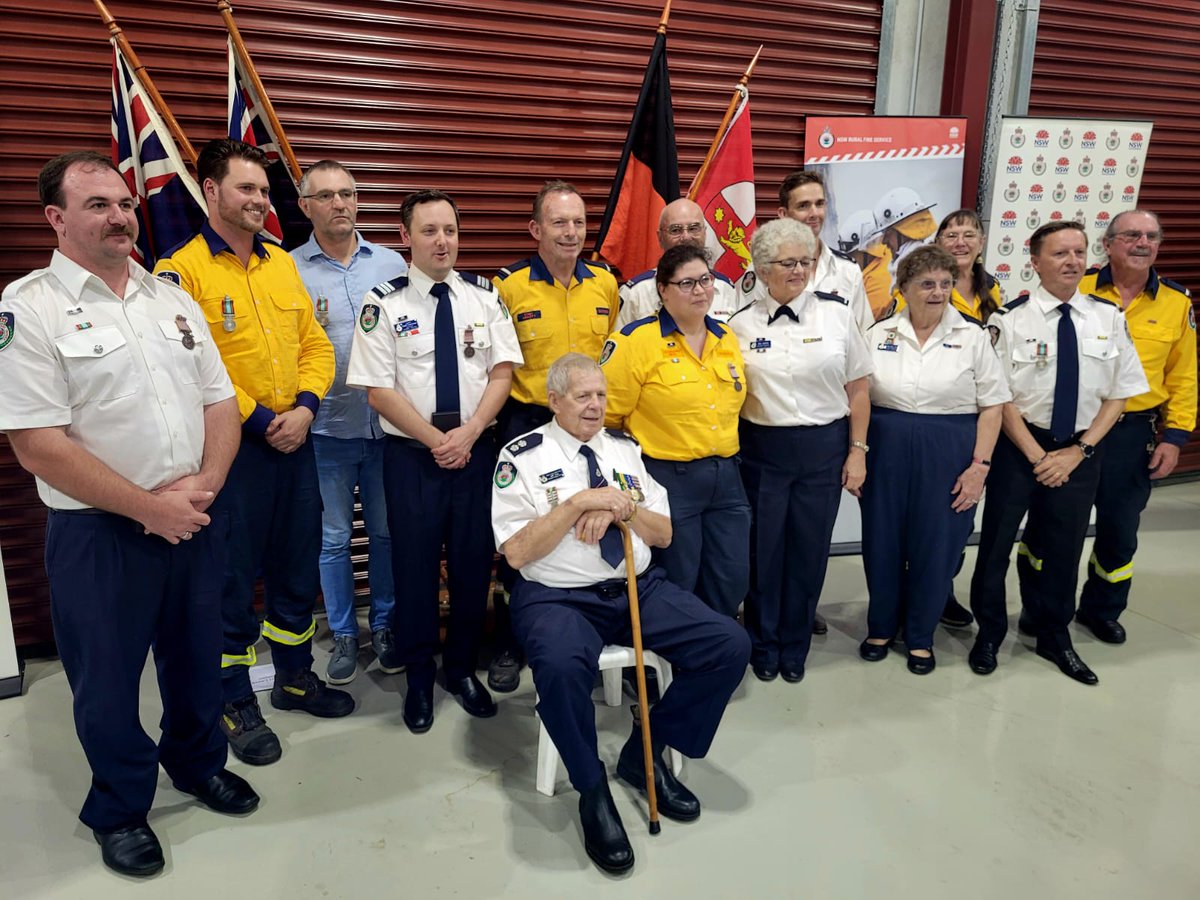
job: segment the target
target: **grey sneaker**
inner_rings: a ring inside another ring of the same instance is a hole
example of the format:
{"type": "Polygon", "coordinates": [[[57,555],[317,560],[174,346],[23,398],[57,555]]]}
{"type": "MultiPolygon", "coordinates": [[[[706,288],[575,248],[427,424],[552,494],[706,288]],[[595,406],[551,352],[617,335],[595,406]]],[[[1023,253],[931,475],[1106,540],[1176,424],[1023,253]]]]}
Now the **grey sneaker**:
{"type": "Polygon", "coordinates": [[[395,674],[404,672],[407,667],[399,662],[394,638],[390,628],[385,627],[373,632],[372,637],[372,646],[378,659],[380,670],[387,674],[395,674]]]}
{"type": "Polygon", "coordinates": [[[350,683],[354,680],[357,674],[357,665],[358,643],[357,638],[353,636],[335,636],[333,652],[327,668],[327,678],[329,683],[338,685],[350,683]]]}

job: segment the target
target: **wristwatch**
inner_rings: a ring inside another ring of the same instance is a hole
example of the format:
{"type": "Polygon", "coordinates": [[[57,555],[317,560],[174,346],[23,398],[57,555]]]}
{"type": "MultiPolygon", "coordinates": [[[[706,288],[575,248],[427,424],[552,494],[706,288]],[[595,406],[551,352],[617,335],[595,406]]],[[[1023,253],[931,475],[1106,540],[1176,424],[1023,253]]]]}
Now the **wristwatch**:
{"type": "Polygon", "coordinates": [[[1084,442],[1085,441],[1080,440],[1076,442],[1076,446],[1080,449],[1084,459],[1089,459],[1093,457],[1095,452],[1095,446],[1084,442]]]}
{"type": "Polygon", "coordinates": [[[849,443],[851,448],[856,448],[861,449],[864,453],[868,453],[870,448],[865,442],[857,440],[853,440],[849,443]]]}

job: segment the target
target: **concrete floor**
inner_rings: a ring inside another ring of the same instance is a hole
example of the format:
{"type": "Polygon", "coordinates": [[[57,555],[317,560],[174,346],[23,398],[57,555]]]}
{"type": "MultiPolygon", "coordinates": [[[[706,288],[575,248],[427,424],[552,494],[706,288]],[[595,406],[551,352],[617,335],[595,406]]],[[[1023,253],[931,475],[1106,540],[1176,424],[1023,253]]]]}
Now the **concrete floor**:
{"type": "MultiPolygon", "coordinates": [[[[29,663],[26,696],[0,702],[0,885],[12,898],[268,898],[447,897],[830,898],[1197,898],[1200,890],[1200,483],[1156,489],[1143,525],[1126,646],[1106,646],[1077,629],[1075,647],[1102,679],[1094,689],[1071,682],[1014,636],[1004,645],[999,671],[982,679],[965,667],[971,633],[938,633],[936,673],[922,678],[907,673],[902,654],[871,666],[855,655],[865,627],[865,588],[858,558],[834,559],[822,604],[831,632],[816,641],[803,684],[759,683],[749,673],[730,706],[709,759],[688,763],[683,777],[706,804],[701,820],[688,826],[665,821],[659,837],[648,836],[640,800],[619,784],[613,789],[638,859],[632,874],[613,880],[593,868],[581,848],[575,796],[563,778],[552,800],[533,790],[537,731],[528,676],[491,721],[473,720],[439,690],[435,728],[425,736],[412,736],[400,723],[402,676],[380,676],[373,665],[350,686],[360,705],[353,717],[331,723],[264,708],[286,747],[282,762],[260,770],[232,763],[264,796],[262,808],[245,820],[227,819],[201,808],[162,779],[151,819],[167,853],[167,870],[146,883],[107,872],[90,834],[75,818],[90,778],[73,730],[67,682],[56,660],[29,663]]],[[[598,707],[602,756],[611,767],[627,732],[629,710],[598,707]]],[[[142,716],[151,734],[158,717],[157,695],[148,669],[142,716]]],[[[318,666],[324,666],[329,641],[320,641],[318,666]]]]}

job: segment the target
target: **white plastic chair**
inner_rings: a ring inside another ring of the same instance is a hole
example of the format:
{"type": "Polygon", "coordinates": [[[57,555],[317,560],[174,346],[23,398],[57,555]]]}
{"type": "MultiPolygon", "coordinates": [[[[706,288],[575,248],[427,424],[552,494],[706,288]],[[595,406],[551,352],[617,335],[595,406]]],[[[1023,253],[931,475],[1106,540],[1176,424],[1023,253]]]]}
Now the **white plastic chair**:
{"type": "MultiPolygon", "coordinates": [[[[599,655],[599,667],[602,677],[605,703],[609,706],[620,706],[622,694],[622,669],[634,666],[635,654],[633,648],[619,645],[606,645],[599,655]]],[[[554,796],[560,760],[560,756],[543,722],[540,726],[536,771],[536,789],[547,796],[554,796]]],[[[660,696],[671,685],[672,673],[671,666],[652,652],[643,650],[643,659],[647,669],[653,669],[657,674],[660,696]]],[[[668,756],[672,770],[677,777],[681,773],[683,766],[683,755],[674,749],[668,747],[668,756]]]]}

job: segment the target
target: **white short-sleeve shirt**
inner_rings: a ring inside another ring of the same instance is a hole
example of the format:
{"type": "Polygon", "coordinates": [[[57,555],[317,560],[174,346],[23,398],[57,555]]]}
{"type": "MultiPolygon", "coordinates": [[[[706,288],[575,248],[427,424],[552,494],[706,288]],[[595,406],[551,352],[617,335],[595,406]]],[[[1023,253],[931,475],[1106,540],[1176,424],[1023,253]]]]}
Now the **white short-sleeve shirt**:
{"type": "MultiPolygon", "coordinates": [[[[637,320],[656,315],[662,305],[657,289],[656,270],[652,269],[624,283],[619,290],[621,305],[614,328],[614,332],[637,320]]],[[[708,315],[723,324],[738,309],[738,294],[732,282],[723,274],[714,271],[714,296],[708,315]]]]}
{"type": "Polygon", "coordinates": [[[870,379],[871,404],[906,412],[928,414],[973,414],[986,407],[1002,404],[1011,400],[1011,394],[987,330],[979,323],[947,304],[941,319],[922,347],[918,342],[907,306],[900,312],[875,324],[865,335],[874,369],[870,379]]]}
{"type": "MultiPolygon", "coordinates": [[[[413,265],[407,275],[379,286],[366,294],[354,332],[346,383],[355,388],[377,387],[394,389],[407,399],[424,419],[429,420],[436,409],[435,319],[438,300],[431,292],[434,280],[413,265]]],[[[452,272],[445,282],[449,285],[456,336],[460,408],[463,422],[475,414],[486,388],[491,370],[500,363],[523,364],[523,357],[510,316],[490,281],[467,273],[452,272]]],[[[382,417],[380,426],[389,434],[412,438],[382,417]]]]}
{"type": "Polygon", "coordinates": [[[869,351],[846,299],[839,296],[806,291],[787,305],[798,317],[794,321],[769,294],[736,313],[727,324],[737,334],[745,365],[748,394],[740,416],[756,424],[767,426],[825,425],[849,415],[846,384],[873,372],[869,351]]]}
{"type": "MultiPolygon", "coordinates": [[[[120,475],[143,489],[152,490],[199,471],[204,449],[204,407],[234,396],[233,387],[199,306],[182,290],[129,260],[129,277],[123,298],[115,295],[102,279],[55,250],[50,265],[9,284],[0,300],[0,378],[6,398],[0,406],[0,431],[66,426],[67,436],[120,475]]],[[[50,509],[79,509],[87,506],[37,479],[39,496],[50,509]]]]}
{"type": "MultiPolygon", "coordinates": [[[[1027,295],[1022,295],[990,316],[987,327],[995,335],[995,347],[1015,402],[1026,421],[1040,428],[1050,428],[1058,364],[1058,331],[1062,301],[1046,292],[1040,284],[1027,295]]],[[[1080,382],[1076,411],[1075,431],[1089,428],[1105,399],[1127,399],[1148,391],[1148,384],[1122,312],[1113,303],[1076,292],[1069,302],[1076,335],[1080,382]]]]}
{"type": "MultiPolygon", "coordinates": [[[[589,489],[588,463],[578,449],[583,445],[554,421],[514,440],[501,450],[493,480],[492,523],[497,548],[503,545],[529,523],[545,515],[579,491],[589,489]]],[[[572,528],[549,554],[519,569],[523,578],[552,587],[581,587],[626,576],[624,560],[615,569],[602,558],[599,544],[587,544],[577,539],[572,528]]],[[[587,442],[609,486],[627,491],[640,490],[645,508],[669,517],[668,494],[646,471],[638,444],[631,438],[602,430],[587,442]]],[[[642,574],[651,561],[651,550],[635,532],[631,532],[637,575],[642,574]]]]}

